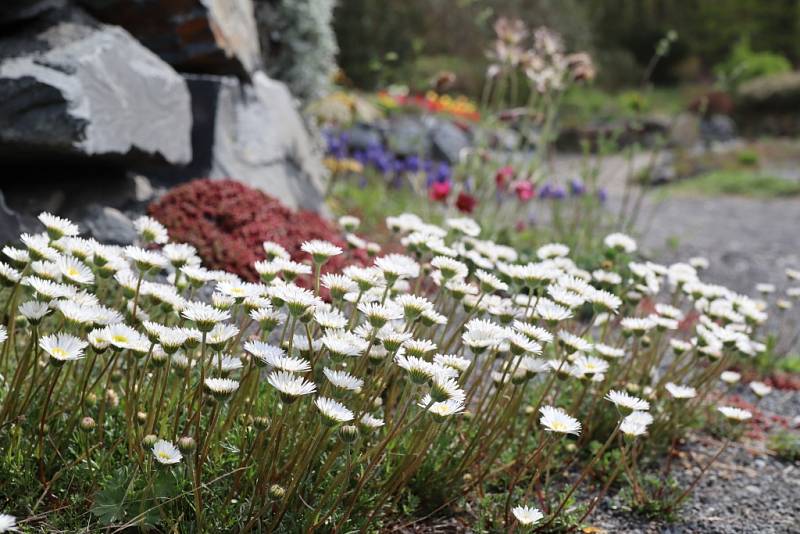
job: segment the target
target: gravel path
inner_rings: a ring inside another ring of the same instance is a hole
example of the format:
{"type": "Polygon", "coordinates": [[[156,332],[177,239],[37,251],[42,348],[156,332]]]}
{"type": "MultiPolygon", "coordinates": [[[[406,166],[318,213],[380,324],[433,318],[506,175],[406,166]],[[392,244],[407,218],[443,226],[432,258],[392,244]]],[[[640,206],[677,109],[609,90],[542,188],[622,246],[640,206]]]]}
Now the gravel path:
{"type": "MultiPolygon", "coordinates": [[[[746,439],[732,443],[705,474],[680,511],[676,522],[648,521],[628,512],[624,502],[617,496],[607,498],[592,520],[593,525],[610,533],[651,534],[775,534],[800,533],[800,463],[791,463],[775,457],[766,450],[764,442],[746,439]]],[[[720,449],[722,442],[703,434],[690,436],[682,449],[677,467],[672,473],[682,487],[687,487],[715,453],[720,449]]],[[[775,391],[762,400],[758,408],[767,417],[777,414],[786,417],[796,428],[800,417],[800,391],[775,391]]],[[[745,387],[739,387],[735,394],[752,403],[756,400],[745,387]]]]}

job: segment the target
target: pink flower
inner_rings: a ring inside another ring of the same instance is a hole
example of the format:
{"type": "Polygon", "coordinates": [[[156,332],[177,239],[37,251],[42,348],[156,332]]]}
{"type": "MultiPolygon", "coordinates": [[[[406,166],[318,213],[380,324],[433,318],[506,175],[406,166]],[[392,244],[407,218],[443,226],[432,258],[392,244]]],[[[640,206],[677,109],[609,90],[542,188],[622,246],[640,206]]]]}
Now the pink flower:
{"type": "Polygon", "coordinates": [[[531,199],[535,196],[535,188],[532,182],[526,181],[517,181],[514,185],[514,190],[517,196],[520,201],[527,201],[531,199]]]}
{"type": "Polygon", "coordinates": [[[429,196],[431,200],[442,202],[446,199],[450,192],[451,188],[450,182],[444,181],[446,182],[435,182],[430,186],[429,191],[429,196]]]}
{"type": "Polygon", "coordinates": [[[498,188],[502,188],[508,180],[509,181],[514,175],[514,168],[511,166],[504,166],[499,169],[496,173],[495,178],[496,185],[498,188]]]}
{"type": "Polygon", "coordinates": [[[466,213],[472,213],[477,203],[476,197],[464,192],[460,192],[458,196],[455,205],[461,212],[466,213]]]}

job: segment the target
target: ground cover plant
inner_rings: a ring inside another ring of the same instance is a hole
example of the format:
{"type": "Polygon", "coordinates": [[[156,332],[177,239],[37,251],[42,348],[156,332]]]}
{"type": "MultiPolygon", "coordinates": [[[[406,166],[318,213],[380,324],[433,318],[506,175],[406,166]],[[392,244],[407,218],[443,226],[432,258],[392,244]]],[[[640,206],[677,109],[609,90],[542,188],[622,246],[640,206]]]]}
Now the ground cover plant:
{"type": "MultiPolygon", "coordinates": [[[[648,468],[667,457],[690,427],[707,424],[732,441],[752,414],[741,408],[717,405],[716,385],[729,366],[757,357],[766,314],[760,301],[701,280],[702,261],[661,265],[638,259],[636,242],[622,233],[606,236],[604,257],[591,271],[577,267],[567,246],[555,242],[527,252],[481,239],[481,227],[471,218],[451,218],[436,226],[408,213],[386,218],[403,251],[380,255],[370,264],[322,274],[322,269],[344,250],[321,239],[303,243],[304,261],[294,261],[277,242],[261,243],[265,258],[254,263],[259,283],[202,267],[194,246],[172,242],[162,224],[144,216],[136,222],[141,243],[121,249],[79,237],[76,224],[43,212],[43,233],[21,235],[22,247],[6,246],[0,272],[4,321],[0,359],[0,480],[0,527],[48,531],[95,531],[106,527],[187,532],[260,531],[299,532],[377,531],[387,522],[468,508],[478,531],[559,531],[584,524],[608,490],[623,487],[641,510],[677,511],[696,483],[655,486],[649,482],[648,468]],[[295,284],[300,275],[311,275],[311,290],[295,284]]],[[[359,222],[350,217],[341,222],[351,232],[359,222]]]]}

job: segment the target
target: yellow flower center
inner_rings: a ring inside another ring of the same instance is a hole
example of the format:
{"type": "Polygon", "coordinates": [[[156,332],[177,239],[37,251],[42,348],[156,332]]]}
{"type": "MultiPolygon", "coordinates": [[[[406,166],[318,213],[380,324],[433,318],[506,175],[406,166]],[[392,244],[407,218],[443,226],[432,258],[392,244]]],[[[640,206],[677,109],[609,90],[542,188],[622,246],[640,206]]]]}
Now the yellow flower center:
{"type": "Polygon", "coordinates": [[[64,349],[57,347],[51,349],[51,354],[55,357],[67,357],[67,353],[64,349]]]}
{"type": "Polygon", "coordinates": [[[111,338],[113,342],[118,343],[127,343],[128,341],[127,337],[126,337],[122,335],[115,335],[111,338]]]}
{"type": "Polygon", "coordinates": [[[76,277],[80,275],[80,271],[76,268],[72,266],[71,266],[67,268],[66,273],[68,277],[76,277]]]}

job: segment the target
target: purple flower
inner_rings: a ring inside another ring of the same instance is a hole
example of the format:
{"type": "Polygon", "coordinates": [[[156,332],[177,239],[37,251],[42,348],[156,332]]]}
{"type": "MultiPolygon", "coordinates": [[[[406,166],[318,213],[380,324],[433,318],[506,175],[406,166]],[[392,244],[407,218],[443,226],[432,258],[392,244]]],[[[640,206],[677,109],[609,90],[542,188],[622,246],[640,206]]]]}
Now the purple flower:
{"type": "Polygon", "coordinates": [[[604,188],[600,188],[597,192],[597,194],[598,198],[601,203],[605,203],[608,197],[608,194],[606,189],[604,188]]]}
{"type": "Polygon", "coordinates": [[[570,193],[574,196],[580,196],[584,194],[586,190],[584,183],[580,179],[576,178],[570,181],[570,193]]]}
{"type": "Polygon", "coordinates": [[[539,198],[544,199],[552,198],[553,192],[553,185],[548,182],[543,184],[539,191],[539,198]]]}
{"type": "Polygon", "coordinates": [[[562,185],[557,185],[553,190],[551,196],[554,199],[559,200],[564,199],[567,195],[566,188],[562,185]]]}

